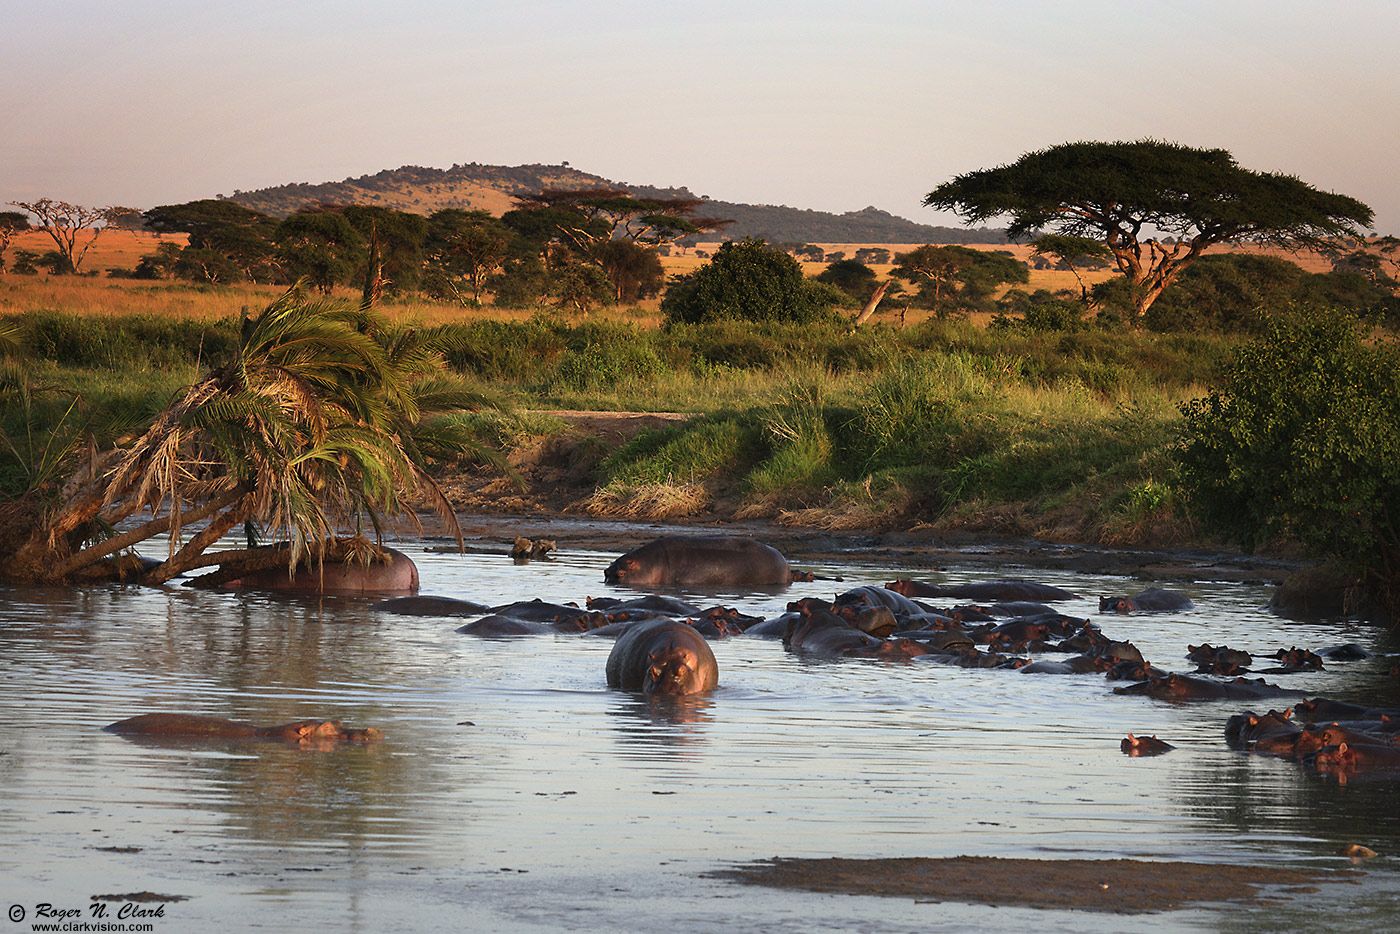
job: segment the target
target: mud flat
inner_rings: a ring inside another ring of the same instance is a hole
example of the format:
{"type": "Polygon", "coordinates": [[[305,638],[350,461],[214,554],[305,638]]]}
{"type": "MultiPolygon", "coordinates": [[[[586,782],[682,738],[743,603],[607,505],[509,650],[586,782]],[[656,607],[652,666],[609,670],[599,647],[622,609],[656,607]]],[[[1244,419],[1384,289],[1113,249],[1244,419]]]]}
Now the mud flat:
{"type": "Polygon", "coordinates": [[[713,877],[754,885],[828,893],[893,896],[924,901],[1098,911],[1131,914],[1165,911],[1205,903],[1266,904],[1277,899],[1316,893],[1318,883],[1355,881],[1361,874],[1352,870],[1306,870],[1260,866],[1148,861],[1129,859],[1093,860],[1073,859],[1055,860],[961,856],[950,858],[817,859],[777,858],[716,872],[713,877]]]}

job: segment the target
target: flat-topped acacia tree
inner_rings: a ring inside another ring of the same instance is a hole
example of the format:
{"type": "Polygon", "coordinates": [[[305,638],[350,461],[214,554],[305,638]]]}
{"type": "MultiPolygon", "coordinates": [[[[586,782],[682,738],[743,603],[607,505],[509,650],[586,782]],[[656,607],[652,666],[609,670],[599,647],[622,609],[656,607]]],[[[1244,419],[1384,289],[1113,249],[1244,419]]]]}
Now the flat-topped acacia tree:
{"type": "Polygon", "coordinates": [[[966,173],[940,185],[925,197],[924,205],[953,212],[971,225],[1009,214],[1008,235],[1014,239],[1044,231],[1102,241],[1132,287],[1135,323],[1171,283],[1212,244],[1245,241],[1296,248],[1320,245],[1332,238],[1359,236],[1372,220],[1372,209],[1356,199],[1316,189],[1292,176],[1254,171],[1240,167],[1224,149],[1196,149],[1164,141],[1142,140],[1134,142],[1073,142],[1027,153],[1011,164],[966,173]]]}

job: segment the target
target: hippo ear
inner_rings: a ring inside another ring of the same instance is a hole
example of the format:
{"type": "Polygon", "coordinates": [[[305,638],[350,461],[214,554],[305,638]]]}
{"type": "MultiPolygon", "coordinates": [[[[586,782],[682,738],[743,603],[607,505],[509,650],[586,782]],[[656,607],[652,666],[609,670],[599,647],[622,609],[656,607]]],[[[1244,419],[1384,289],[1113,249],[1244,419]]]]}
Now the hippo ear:
{"type": "Polygon", "coordinates": [[[1291,719],[1294,712],[1293,708],[1287,708],[1283,714],[1284,719],[1291,719]]]}
{"type": "Polygon", "coordinates": [[[1348,744],[1344,741],[1338,745],[1338,753],[1343,754],[1347,752],[1348,748],[1348,744]]]}

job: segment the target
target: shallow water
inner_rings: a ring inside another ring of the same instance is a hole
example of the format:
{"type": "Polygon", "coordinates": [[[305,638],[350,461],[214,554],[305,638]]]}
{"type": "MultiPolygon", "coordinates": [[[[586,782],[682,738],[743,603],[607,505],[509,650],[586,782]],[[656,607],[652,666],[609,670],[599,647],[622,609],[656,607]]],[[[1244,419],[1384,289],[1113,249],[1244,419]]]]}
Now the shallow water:
{"type": "MultiPolygon", "coordinates": [[[[1285,761],[1231,752],[1221,734],[1227,716],[1263,702],[1168,702],[1113,695],[1106,679],[858,661],[812,662],[786,654],[779,642],[742,637],[715,643],[722,683],[711,696],[667,705],[608,690],[602,677],[610,640],[567,635],[484,640],[453,632],[464,620],[387,616],[361,598],[294,599],[115,586],[82,590],[5,590],[0,632],[0,901],[29,909],[41,902],[88,911],[90,896],[145,891],[188,898],[166,905],[153,930],[475,930],[878,931],[1017,929],[1112,932],[1124,924],[1114,916],[765,890],[707,878],[706,871],[768,856],[916,856],[1127,857],[1308,866],[1350,866],[1335,854],[1347,842],[1379,850],[1360,885],[1337,885],[1266,908],[1177,910],[1143,922],[1161,930],[1266,930],[1321,928],[1340,909],[1354,931],[1392,931],[1400,912],[1400,782],[1330,780],[1285,761]],[[381,727],[389,739],[378,747],[307,750],[276,744],[148,744],[100,732],[108,722],[153,710],[199,713],[269,723],[316,716],[381,727]],[[1127,732],[1156,734],[1179,747],[1164,757],[1129,759],[1117,747],[1127,732]]],[[[1189,671],[1184,647],[1205,641],[1253,650],[1358,642],[1375,651],[1393,651],[1383,630],[1342,620],[1286,621],[1267,613],[1265,587],[1218,583],[1178,585],[1196,600],[1195,610],[1166,616],[1098,617],[1097,596],[1146,586],[1123,578],[1011,568],[880,566],[836,559],[811,569],[846,578],[773,592],[700,595],[760,615],[776,615],[789,600],[907,576],[954,581],[1025,575],[1085,595],[1058,607],[1135,643],[1157,666],[1189,671]]],[[[419,565],[424,592],[498,603],[534,598],[564,602],[624,591],[601,584],[602,569],[616,554],[565,551],[555,561],[516,566],[503,557],[429,553],[405,544],[419,565]]],[[[1400,707],[1397,688],[1377,659],[1270,679],[1310,693],[1400,707]]]]}

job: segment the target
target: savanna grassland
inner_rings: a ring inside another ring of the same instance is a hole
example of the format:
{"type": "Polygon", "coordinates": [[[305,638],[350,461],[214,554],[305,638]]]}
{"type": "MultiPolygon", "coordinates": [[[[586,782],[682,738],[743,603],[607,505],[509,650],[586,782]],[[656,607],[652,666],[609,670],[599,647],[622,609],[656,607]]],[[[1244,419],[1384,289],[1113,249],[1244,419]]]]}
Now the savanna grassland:
{"type": "MultiPolygon", "coordinates": [[[[448,327],[464,339],[449,359],[456,376],[494,404],[459,417],[503,460],[440,466],[457,506],[467,510],[548,511],[693,520],[755,519],[829,529],[949,527],[1085,542],[1179,544],[1196,534],[1174,507],[1169,450],[1176,442],[1182,401],[1201,396],[1233,341],[1220,337],[1090,329],[1040,333],[987,326],[987,320],[937,320],[896,303],[854,332],[844,318],[808,325],[717,323],[663,326],[656,301],[598,309],[583,317],[528,310],[464,307],[397,297],[381,306],[391,319],[408,327],[448,327]],[[667,419],[607,418],[606,413],[680,413],[667,419]]],[[[128,279],[88,276],[0,275],[0,315],[25,317],[48,383],[75,389],[83,407],[150,413],[233,346],[240,316],[273,300],[281,288],[255,285],[214,286],[128,279]]],[[[84,270],[123,269],[154,248],[155,235],[110,231],[85,259],[84,270]]],[[[1071,272],[1033,269],[1029,288],[1074,288],[1071,272]]],[[[668,273],[685,273],[704,263],[705,245],[665,258],[668,273]]],[[[58,394],[43,404],[59,408],[74,403],[58,394]]],[[[1091,283],[1111,275],[1105,270],[1082,273],[1091,283]]]]}

